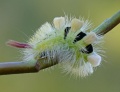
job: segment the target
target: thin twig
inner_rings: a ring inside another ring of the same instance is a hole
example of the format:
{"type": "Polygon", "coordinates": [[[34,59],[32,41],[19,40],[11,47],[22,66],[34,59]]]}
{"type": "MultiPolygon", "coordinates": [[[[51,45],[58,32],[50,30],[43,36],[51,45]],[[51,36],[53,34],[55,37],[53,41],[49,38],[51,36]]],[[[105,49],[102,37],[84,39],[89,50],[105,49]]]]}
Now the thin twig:
{"type": "Polygon", "coordinates": [[[102,22],[99,26],[94,29],[93,31],[97,33],[95,34],[102,35],[103,35],[110,31],[112,29],[117,25],[120,23],[120,11],[119,11],[111,17],[102,22]]]}
{"type": "Polygon", "coordinates": [[[36,72],[40,69],[37,68],[37,63],[36,62],[31,64],[29,63],[31,62],[21,62],[17,61],[19,62],[6,62],[0,63],[0,75],[13,74],[19,73],[23,73],[36,72]]]}
{"type": "MultiPolygon", "coordinates": [[[[29,61],[25,62],[27,61],[13,62],[6,62],[0,63],[0,75],[13,74],[23,73],[27,73],[38,72],[39,70],[47,68],[52,66],[58,64],[58,63],[57,59],[54,63],[50,62],[45,63],[40,61],[44,59],[45,58],[41,59],[35,62],[30,61],[28,62],[29,61]]],[[[107,19],[97,27],[93,30],[97,35],[103,35],[110,31],[112,29],[117,25],[120,23],[120,11],[117,12],[117,13],[112,16],[112,17],[107,19]]]]}

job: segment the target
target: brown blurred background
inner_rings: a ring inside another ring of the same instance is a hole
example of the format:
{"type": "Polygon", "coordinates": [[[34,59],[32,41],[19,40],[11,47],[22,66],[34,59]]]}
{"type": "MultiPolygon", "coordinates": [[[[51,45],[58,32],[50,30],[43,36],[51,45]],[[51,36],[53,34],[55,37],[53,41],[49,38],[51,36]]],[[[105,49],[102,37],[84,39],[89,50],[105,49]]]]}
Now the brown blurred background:
{"type": "MultiPolygon", "coordinates": [[[[33,35],[33,34],[41,25],[47,21],[52,23],[52,19],[57,16],[64,16],[64,12],[69,15],[72,15],[77,17],[81,16],[87,18],[88,18],[93,22],[94,26],[95,27],[101,23],[102,21],[111,16],[120,9],[120,0],[57,0],[4,0],[0,0],[0,62],[10,61],[14,61],[20,59],[21,55],[18,49],[11,48],[6,46],[5,43],[7,40],[12,39],[23,42],[27,41],[29,37],[33,35]]],[[[63,74],[59,68],[55,68],[54,70],[40,71],[39,73],[33,74],[24,74],[12,75],[0,76],[0,92],[120,92],[120,25],[116,26],[112,31],[105,35],[105,41],[103,49],[106,51],[105,56],[105,61],[102,62],[101,66],[96,69],[95,70],[94,74],[85,78],[76,79],[73,77],[68,76],[70,75],[63,74]]]]}

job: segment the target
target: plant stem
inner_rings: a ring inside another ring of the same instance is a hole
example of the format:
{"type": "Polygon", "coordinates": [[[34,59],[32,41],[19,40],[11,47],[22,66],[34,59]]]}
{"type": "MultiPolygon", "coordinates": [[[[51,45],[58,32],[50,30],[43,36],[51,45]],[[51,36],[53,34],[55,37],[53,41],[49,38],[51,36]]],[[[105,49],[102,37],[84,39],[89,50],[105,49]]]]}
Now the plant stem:
{"type": "MultiPolygon", "coordinates": [[[[39,60],[35,62],[22,61],[18,62],[6,62],[0,63],[0,75],[12,74],[27,73],[38,72],[39,70],[47,68],[52,66],[58,64],[58,62],[56,59],[55,63],[47,62],[48,63],[40,62],[44,60],[45,59],[40,59],[42,60],[39,60]]],[[[103,35],[110,31],[112,29],[117,25],[120,23],[120,11],[119,11],[111,17],[107,19],[97,27],[93,30],[97,35],[103,35]]]]}
{"type": "Polygon", "coordinates": [[[13,74],[24,73],[37,72],[39,69],[35,66],[37,66],[37,63],[36,62],[31,64],[27,62],[2,62],[4,63],[0,63],[0,75],[13,74]]]}
{"type": "Polygon", "coordinates": [[[103,35],[110,31],[112,29],[117,25],[120,23],[120,11],[119,11],[111,17],[102,22],[99,26],[94,29],[93,31],[97,33],[95,34],[102,35],[103,35]]]}

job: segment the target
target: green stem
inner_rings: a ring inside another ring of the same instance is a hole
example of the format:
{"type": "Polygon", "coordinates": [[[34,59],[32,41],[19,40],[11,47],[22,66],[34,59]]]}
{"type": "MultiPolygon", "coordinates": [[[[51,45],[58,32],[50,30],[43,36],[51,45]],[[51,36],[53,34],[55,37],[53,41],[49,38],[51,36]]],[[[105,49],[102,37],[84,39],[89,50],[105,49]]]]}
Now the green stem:
{"type": "Polygon", "coordinates": [[[96,34],[100,35],[104,35],[105,34],[115,27],[117,25],[120,23],[120,11],[119,11],[111,17],[107,19],[103,22],[97,27],[92,31],[96,32],[96,34]]]}
{"type": "MultiPolygon", "coordinates": [[[[46,59],[46,58],[43,59],[41,59],[35,62],[28,62],[24,61],[18,62],[6,62],[0,63],[0,75],[11,74],[26,73],[38,72],[39,70],[47,68],[52,66],[58,64],[58,63],[57,59],[54,63],[49,62],[45,63],[40,61],[42,60],[42,61],[46,59]]],[[[120,23],[120,11],[117,12],[117,13],[112,16],[112,17],[107,19],[97,27],[93,30],[97,35],[103,35],[110,31],[112,29],[117,25],[120,23]]]]}

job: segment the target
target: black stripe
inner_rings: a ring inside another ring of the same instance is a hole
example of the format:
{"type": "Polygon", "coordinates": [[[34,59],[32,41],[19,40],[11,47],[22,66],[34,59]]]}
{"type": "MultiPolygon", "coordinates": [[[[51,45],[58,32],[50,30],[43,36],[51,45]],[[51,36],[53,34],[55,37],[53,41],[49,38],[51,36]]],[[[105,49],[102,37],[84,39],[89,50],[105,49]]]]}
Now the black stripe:
{"type": "Polygon", "coordinates": [[[85,36],[87,35],[83,32],[81,32],[78,34],[77,35],[73,42],[74,43],[80,40],[85,36]]]}
{"type": "Polygon", "coordinates": [[[66,27],[64,31],[64,39],[66,39],[67,35],[68,34],[70,29],[72,28],[70,27],[66,27]]]}
{"type": "Polygon", "coordinates": [[[93,46],[90,44],[86,46],[85,49],[81,49],[81,52],[84,53],[89,54],[93,52],[93,46]]]}

